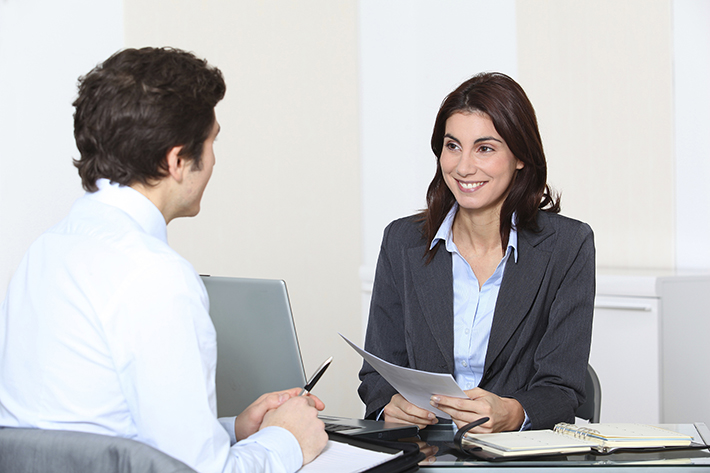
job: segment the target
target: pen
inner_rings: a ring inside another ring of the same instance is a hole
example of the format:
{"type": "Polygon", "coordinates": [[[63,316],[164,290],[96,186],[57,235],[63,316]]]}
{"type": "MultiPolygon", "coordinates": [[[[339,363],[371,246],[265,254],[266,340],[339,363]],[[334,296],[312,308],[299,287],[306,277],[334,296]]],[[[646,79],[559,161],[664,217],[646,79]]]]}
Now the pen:
{"type": "Polygon", "coordinates": [[[313,388],[328,367],[332,361],[333,357],[332,356],[323,362],[323,363],[316,371],[313,375],[308,381],[302,390],[299,395],[308,394],[313,388]]]}

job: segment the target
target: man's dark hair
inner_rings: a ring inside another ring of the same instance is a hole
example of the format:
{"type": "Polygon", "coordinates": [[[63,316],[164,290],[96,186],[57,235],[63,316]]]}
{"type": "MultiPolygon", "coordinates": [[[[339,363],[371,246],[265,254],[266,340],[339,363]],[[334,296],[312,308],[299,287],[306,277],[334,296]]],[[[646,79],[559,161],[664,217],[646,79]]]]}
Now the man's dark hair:
{"type": "Polygon", "coordinates": [[[78,168],[85,191],[96,192],[96,179],[105,178],[125,186],[137,183],[147,185],[165,176],[167,172],[167,152],[174,147],[182,146],[179,155],[192,162],[192,169],[200,170],[203,145],[215,123],[214,107],[224,97],[226,86],[221,72],[190,53],[172,48],[144,48],[121,50],[78,80],[79,95],[74,102],[74,135],[81,157],[73,163],[78,168]]]}

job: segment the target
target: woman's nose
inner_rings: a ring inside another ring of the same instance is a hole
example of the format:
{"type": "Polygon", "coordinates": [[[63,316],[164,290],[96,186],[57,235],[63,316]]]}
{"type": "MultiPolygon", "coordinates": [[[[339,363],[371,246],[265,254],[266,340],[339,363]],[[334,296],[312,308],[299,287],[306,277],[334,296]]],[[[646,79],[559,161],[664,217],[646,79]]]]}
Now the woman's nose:
{"type": "Polygon", "coordinates": [[[477,166],[474,157],[464,154],[461,158],[456,168],[457,174],[463,177],[475,174],[477,170],[477,166]]]}

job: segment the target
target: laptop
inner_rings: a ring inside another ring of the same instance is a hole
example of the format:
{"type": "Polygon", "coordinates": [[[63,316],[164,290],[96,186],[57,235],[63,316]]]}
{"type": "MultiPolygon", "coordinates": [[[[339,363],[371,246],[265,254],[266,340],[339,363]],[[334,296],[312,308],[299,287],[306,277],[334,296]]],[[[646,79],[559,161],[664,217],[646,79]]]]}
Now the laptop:
{"type": "MultiPolygon", "coordinates": [[[[285,281],[279,280],[202,276],[210,301],[210,314],[216,330],[218,352],[216,374],[217,412],[220,417],[237,415],[264,393],[282,390],[305,385],[306,379],[285,281]]],[[[395,439],[415,436],[418,432],[417,426],[377,421],[326,416],[319,416],[326,424],[326,430],[363,438],[395,439]]]]}

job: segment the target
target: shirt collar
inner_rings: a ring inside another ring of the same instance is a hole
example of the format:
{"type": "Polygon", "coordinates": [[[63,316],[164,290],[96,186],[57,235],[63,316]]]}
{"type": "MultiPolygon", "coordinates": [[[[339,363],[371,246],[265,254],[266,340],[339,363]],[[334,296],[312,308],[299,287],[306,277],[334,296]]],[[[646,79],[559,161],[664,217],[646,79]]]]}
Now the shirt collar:
{"type": "MultiPolygon", "coordinates": [[[[454,204],[443,221],[430,245],[430,251],[440,241],[444,241],[447,251],[452,252],[457,251],[453,239],[452,228],[455,216],[458,209],[458,204],[454,202],[454,204]]],[[[511,228],[508,240],[508,246],[506,250],[506,255],[511,252],[512,252],[514,260],[517,264],[518,254],[517,244],[518,240],[517,236],[517,232],[514,225],[511,228]]],[[[512,222],[516,222],[516,215],[513,213],[512,222]]]]}
{"type": "Polygon", "coordinates": [[[94,199],[102,203],[116,207],[120,209],[126,213],[138,223],[147,234],[159,239],[167,244],[167,226],[164,217],[158,208],[145,196],[131,187],[120,185],[107,179],[98,179],[96,183],[99,190],[93,193],[87,193],[87,197],[94,199]]]}

